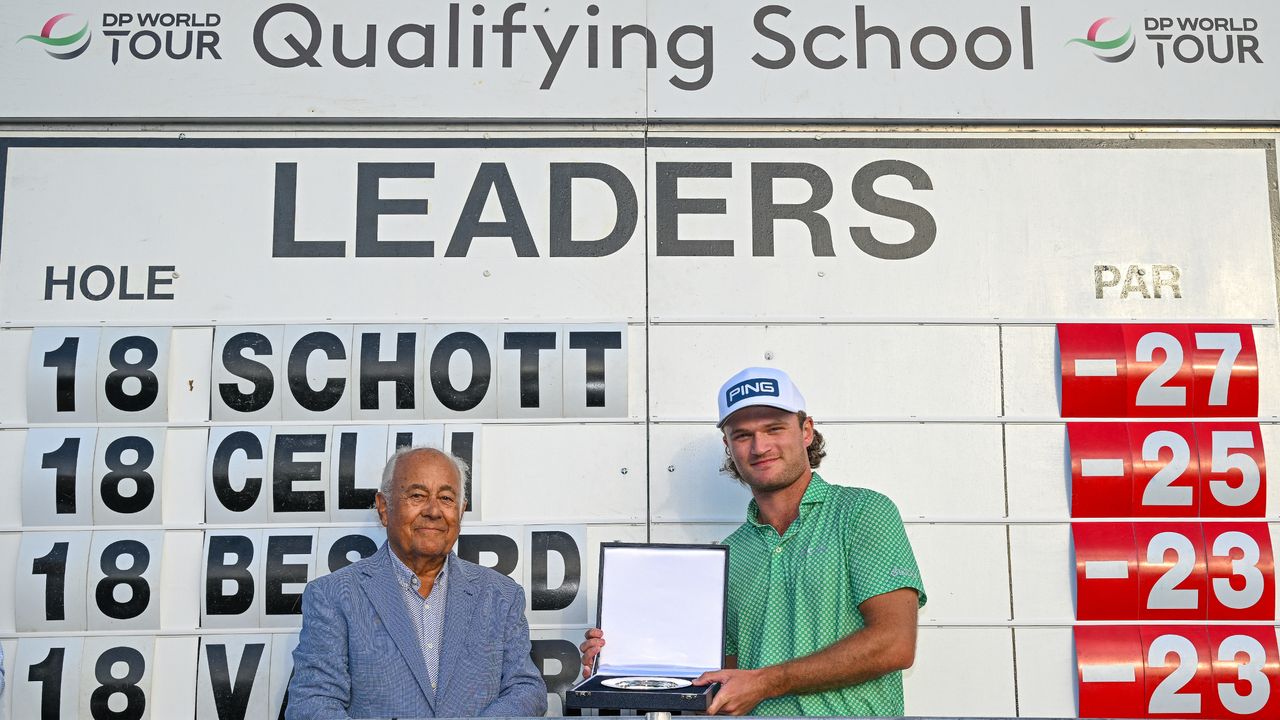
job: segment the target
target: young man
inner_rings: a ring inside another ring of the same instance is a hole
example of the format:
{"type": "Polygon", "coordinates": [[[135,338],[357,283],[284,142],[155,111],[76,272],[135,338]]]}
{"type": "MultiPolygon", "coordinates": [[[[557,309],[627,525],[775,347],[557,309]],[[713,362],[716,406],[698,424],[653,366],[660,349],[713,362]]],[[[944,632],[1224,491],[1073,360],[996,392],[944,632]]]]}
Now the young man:
{"type": "MultiPolygon", "coordinates": [[[[696,683],[721,682],[710,712],[723,714],[876,716],[904,714],[901,671],[913,664],[918,610],[927,599],[898,510],[888,498],[871,490],[828,484],[815,471],[825,454],[823,438],[806,414],[805,400],[785,372],[769,368],[747,368],[726,381],[719,393],[719,422],[727,457],[723,470],[751,488],[746,522],[724,541],[730,548],[726,669],[703,674],[696,683]]],[[[598,630],[590,630],[582,647],[585,676],[604,642],[598,630]]]]}

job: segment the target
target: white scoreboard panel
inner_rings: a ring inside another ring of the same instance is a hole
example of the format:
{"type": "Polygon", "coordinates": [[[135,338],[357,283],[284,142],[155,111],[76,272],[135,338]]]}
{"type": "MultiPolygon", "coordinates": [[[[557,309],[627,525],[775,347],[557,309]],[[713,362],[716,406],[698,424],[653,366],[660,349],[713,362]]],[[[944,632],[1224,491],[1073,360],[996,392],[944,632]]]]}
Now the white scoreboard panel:
{"type": "MultiPolygon", "coordinates": [[[[10,689],[0,701],[3,717],[277,717],[285,701],[304,583],[368,555],[385,537],[370,506],[384,457],[404,443],[440,443],[472,461],[475,474],[457,553],[514,577],[526,588],[534,658],[556,694],[578,674],[577,642],[595,617],[598,546],[602,541],[719,541],[741,522],[749,493],[716,471],[724,455],[714,424],[714,389],[743,365],[778,365],[793,374],[829,443],[824,478],[886,492],[901,508],[928,588],[916,665],[906,673],[908,715],[1071,716],[1078,714],[1071,488],[1055,326],[1059,323],[1232,323],[1249,327],[1256,347],[1261,444],[1280,449],[1280,337],[1277,333],[1275,149],[1271,137],[1131,138],[722,133],[645,133],[330,136],[5,138],[0,261],[0,628],[10,689]]],[[[1280,490],[1266,484],[1266,522],[1280,514],[1280,490]]]]}

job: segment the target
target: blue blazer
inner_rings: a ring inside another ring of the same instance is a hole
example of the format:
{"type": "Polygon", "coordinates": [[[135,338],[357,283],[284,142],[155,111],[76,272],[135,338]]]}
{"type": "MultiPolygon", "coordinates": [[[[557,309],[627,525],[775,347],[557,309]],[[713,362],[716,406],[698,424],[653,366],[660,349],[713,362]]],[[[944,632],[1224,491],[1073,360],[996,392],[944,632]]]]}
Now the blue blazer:
{"type": "Polygon", "coordinates": [[[513,580],[496,572],[450,555],[445,614],[439,669],[439,688],[433,693],[415,629],[392,570],[389,546],[385,543],[374,555],[308,584],[303,596],[303,623],[288,692],[287,720],[315,720],[400,717],[542,716],[547,708],[547,688],[530,658],[530,643],[523,589],[513,580]]]}

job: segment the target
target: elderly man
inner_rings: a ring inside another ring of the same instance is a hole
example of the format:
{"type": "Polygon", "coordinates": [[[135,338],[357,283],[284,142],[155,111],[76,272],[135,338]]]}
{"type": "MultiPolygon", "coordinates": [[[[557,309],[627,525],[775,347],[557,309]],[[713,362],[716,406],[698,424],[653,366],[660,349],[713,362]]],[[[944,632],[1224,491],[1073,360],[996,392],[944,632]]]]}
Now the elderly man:
{"type": "MultiPolygon", "coordinates": [[[[897,508],[888,498],[872,490],[828,484],[815,471],[825,454],[823,438],[807,415],[803,396],[784,372],[769,368],[747,368],[726,381],[719,392],[719,421],[727,458],[722,469],[752,490],[746,521],[724,541],[730,548],[725,670],[704,673],[695,684],[721,683],[710,713],[786,716],[890,716],[904,714],[901,671],[914,663],[917,613],[926,600],[918,569],[897,508]]],[[[605,641],[598,630],[590,630],[582,647],[585,676],[605,641]]]]}
{"type": "Polygon", "coordinates": [[[461,460],[434,448],[412,448],[399,451],[388,460],[376,501],[379,518],[387,530],[387,542],[372,556],[309,584],[303,596],[303,625],[295,656],[287,713],[288,720],[326,720],[330,718],[513,716],[540,716],[546,711],[546,687],[531,660],[523,590],[512,579],[451,555],[464,509],[466,466],[461,460]]]}

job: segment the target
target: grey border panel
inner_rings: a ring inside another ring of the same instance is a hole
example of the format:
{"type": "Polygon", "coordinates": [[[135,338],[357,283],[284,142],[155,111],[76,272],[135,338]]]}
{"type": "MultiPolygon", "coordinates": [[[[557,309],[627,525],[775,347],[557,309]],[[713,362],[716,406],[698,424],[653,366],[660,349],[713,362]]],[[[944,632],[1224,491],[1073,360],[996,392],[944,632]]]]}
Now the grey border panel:
{"type": "Polygon", "coordinates": [[[1277,161],[1277,153],[1275,144],[1273,141],[1266,153],[1267,170],[1272,232],[1273,263],[1277,289],[1277,309],[1280,310],[1280,180],[1278,180],[1277,161]]]}
{"type": "Polygon", "coordinates": [[[8,148],[5,144],[0,144],[0,263],[3,263],[3,226],[5,199],[5,192],[7,185],[7,162],[8,148]]]}
{"type": "Polygon", "coordinates": [[[0,148],[32,148],[53,147],[114,148],[279,149],[368,148],[372,149],[495,148],[832,148],[907,149],[1274,149],[1277,141],[1271,138],[1158,139],[1120,138],[968,138],[946,137],[841,137],[819,133],[803,137],[733,137],[730,132],[711,135],[647,135],[643,137],[592,137],[583,135],[559,137],[467,137],[377,138],[363,137],[273,138],[205,138],[181,139],[170,137],[51,137],[29,136],[0,137],[0,148]]]}

